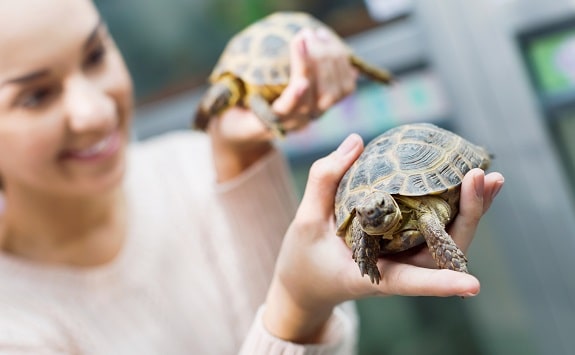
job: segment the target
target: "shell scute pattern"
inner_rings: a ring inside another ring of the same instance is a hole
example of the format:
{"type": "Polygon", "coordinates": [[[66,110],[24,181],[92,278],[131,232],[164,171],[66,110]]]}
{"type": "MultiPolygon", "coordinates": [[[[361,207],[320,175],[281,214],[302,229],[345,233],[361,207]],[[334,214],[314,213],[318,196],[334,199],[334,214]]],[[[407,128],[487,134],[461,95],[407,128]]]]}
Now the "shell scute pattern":
{"type": "Polygon", "coordinates": [[[229,72],[241,78],[246,84],[259,86],[270,85],[286,85],[289,80],[289,40],[301,29],[305,27],[318,27],[323,25],[306,14],[298,14],[300,15],[284,16],[273,15],[249,26],[230,40],[211,75],[210,80],[215,81],[222,75],[229,72]]]}
{"type": "Polygon", "coordinates": [[[371,178],[371,183],[374,184],[378,182],[383,178],[391,176],[395,170],[398,170],[395,163],[388,159],[373,159],[372,167],[370,172],[371,178]]]}
{"type": "Polygon", "coordinates": [[[420,193],[420,191],[424,191],[429,190],[429,187],[422,174],[413,174],[408,176],[408,179],[404,194],[407,195],[416,195],[420,193]]]}
{"type": "Polygon", "coordinates": [[[466,171],[470,170],[473,165],[473,163],[469,161],[465,158],[463,154],[456,151],[455,151],[450,154],[450,155],[448,159],[452,164],[456,170],[463,174],[465,174],[466,171]]]}
{"type": "Polygon", "coordinates": [[[431,172],[425,172],[424,175],[425,180],[430,187],[431,190],[434,191],[443,192],[447,190],[447,186],[446,185],[439,174],[438,173],[434,171],[429,171],[431,172]]]}
{"type": "Polygon", "coordinates": [[[442,150],[438,147],[427,144],[410,143],[403,143],[398,145],[395,152],[396,158],[399,162],[399,166],[402,171],[413,171],[414,173],[435,165],[442,159],[442,150]]]}
{"type": "Polygon", "coordinates": [[[261,46],[259,46],[259,50],[258,55],[267,58],[273,58],[278,56],[282,54],[282,50],[284,50],[288,44],[288,41],[284,40],[286,39],[277,35],[271,34],[266,36],[262,40],[261,46]]]}
{"type": "Polygon", "coordinates": [[[369,172],[365,170],[361,170],[357,171],[350,180],[349,183],[348,188],[352,191],[358,188],[365,188],[365,187],[370,185],[369,172]]]}
{"type": "Polygon", "coordinates": [[[376,189],[380,190],[384,190],[389,192],[392,194],[398,194],[399,191],[403,191],[408,177],[404,174],[399,172],[395,172],[392,176],[391,179],[383,181],[381,184],[376,185],[376,189]]]}
{"type": "Polygon", "coordinates": [[[463,178],[464,173],[460,171],[454,169],[454,167],[449,161],[445,161],[438,169],[440,175],[447,183],[447,187],[452,187],[456,186],[460,184],[463,178]]]}

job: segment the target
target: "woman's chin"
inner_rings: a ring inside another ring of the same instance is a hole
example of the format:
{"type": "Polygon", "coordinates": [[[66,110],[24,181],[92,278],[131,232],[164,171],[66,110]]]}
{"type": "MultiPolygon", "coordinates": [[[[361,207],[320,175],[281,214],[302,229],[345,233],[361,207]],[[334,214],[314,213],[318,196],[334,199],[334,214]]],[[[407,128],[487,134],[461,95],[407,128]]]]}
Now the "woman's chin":
{"type": "Polygon", "coordinates": [[[125,173],[125,165],[124,158],[122,155],[115,164],[104,171],[100,171],[96,174],[90,174],[78,176],[72,181],[70,181],[62,186],[62,194],[67,195],[67,194],[88,197],[96,197],[110,193],[122,186],[125,173]]]}

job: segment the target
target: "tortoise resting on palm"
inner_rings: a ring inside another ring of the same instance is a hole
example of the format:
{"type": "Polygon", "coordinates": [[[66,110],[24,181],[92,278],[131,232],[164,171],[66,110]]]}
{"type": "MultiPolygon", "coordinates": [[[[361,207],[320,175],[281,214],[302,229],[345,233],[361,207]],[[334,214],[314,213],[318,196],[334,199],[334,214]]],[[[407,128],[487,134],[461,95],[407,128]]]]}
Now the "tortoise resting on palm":
{"type": "Polygon", "coordinates": [[[360,156],[340,181],[335,199],[337,235],[344,238],[362,275],[368,274],[372,283],[378,283],[381,277],[376,264],[380,256],[409,249],[425,242],[438,267],[467,273],[467,258],[444,229],[458,212],[460,185],[465,174],[473,168],[487,169],[490,163],[490,155],[486,150],[467,141],[451,132],[428,123],[402,125],[389,130],[368,143],[360,156]]]}
{"type": "MultiPolygon", "coordinates": [[[[284,134],[278,119],[270,105],[281,93],[288,84],[290,72],[289,42],[302,28],[324,28],[339,38],[330,28],[310,15],[300,12],[276,12],[250,25],[230,39],[209,78],[210,86],[201,99],[193,121],[194,129],[206,130],[211,117],[217,116],[234,105],[250,108],[266,126],[280,136],[284,134]]],[[[361,72],[372,79],[384,83],[390,83],[392,79],[387,71],[371,66],[353,54],[350,48],[350,63],[361,72]]]]}

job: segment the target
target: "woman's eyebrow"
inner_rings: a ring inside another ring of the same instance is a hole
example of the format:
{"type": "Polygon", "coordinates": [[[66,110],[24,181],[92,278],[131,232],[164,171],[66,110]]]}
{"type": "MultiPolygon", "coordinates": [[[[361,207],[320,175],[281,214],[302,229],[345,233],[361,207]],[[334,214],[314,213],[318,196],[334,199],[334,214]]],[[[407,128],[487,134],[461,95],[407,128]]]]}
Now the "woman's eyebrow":
{"type": "MultiPolygon", "coordinates": [[[[37,80],[50,74],[50,71],[47,69],[41,69],[13,78],[6,80],[0,84],[0,88],[6,85],[11,84],[23,84],[37,80]]],[[[98,33],[104,24],[100,17],[94,29],[90,33],[84,43],[83,47],[84,49],[90,46],[97,38],[98,33]]]]}
{"type": "Polygon", "coordinates": [[[101,28],[104,27],[104,23],[102,19],[103,18],[99,18],[97,23],[96,25],[87,38],[84,44],[83,48],[85,49],[91,45],[98,37],[98,34],[101,28]]]}
{"type": "Polygon", "coordinates": [[[48,76],[50,72],[49,71],[48,69],[43,69],[36,71],[17,77],[9,79],[5,81],[0,84],[0,88],[6,85],[11,84],[25,84],[25,83],[34,81],[40,79],[40,78],[48,76]]]}

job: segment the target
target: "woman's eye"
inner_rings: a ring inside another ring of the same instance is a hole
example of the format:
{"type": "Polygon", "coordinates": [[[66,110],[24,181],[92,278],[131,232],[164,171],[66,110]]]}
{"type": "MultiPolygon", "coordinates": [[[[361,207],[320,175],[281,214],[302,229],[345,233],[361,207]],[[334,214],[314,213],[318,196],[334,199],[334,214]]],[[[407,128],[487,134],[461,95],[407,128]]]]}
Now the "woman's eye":
{"type": "Polygon", "coordinates": [[[85,60],[84,65],[89,68],[89,67],[93,67],[97,66],[103,62],[106,52],[106,50],[102,43],[89,52],[88,55],[85,60]]]}
{"type": "Polygon", "coordinates": [[[48,102],[53,95],[55,91],[49,88],[38,88],[40,89],[35,89],[27,93],[20,98],[18,104],[22,107],[30,109],[37,108],[48,102]]]}

